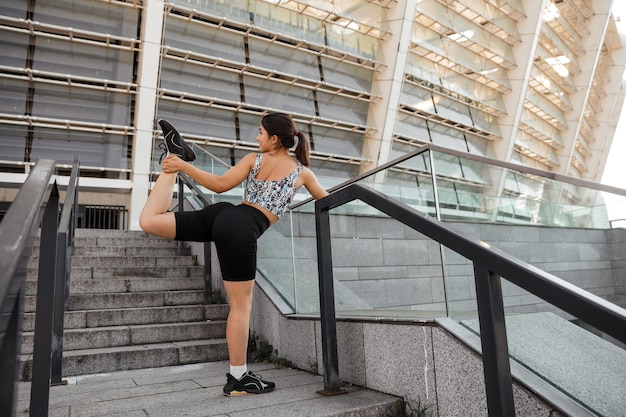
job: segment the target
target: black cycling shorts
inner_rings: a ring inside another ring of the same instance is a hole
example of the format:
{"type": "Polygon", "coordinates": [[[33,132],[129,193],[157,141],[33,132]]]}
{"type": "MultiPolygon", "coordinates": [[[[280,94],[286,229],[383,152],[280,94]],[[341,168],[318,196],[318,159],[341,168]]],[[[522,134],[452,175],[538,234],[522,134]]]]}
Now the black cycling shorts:
{"type": "Polygon", "coordinates": [[[216,247],[223,279],[229,281],[245,281],[255,279],[257,256],[257,240],[270,225],[268,218],[259,210],[251,206],[243,204],[237,206],[227,202],[221,202],[209,206],[199,211],[175,212],[176,226],[176,240],[202,242],[213,241],[216,247]]]}

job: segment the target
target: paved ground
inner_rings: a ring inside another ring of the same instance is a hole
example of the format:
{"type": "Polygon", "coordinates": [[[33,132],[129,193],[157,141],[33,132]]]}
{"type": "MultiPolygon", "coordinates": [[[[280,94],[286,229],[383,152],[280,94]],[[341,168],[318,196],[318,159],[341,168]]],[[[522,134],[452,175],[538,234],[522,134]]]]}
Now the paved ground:
{"type": "MultiPolygon", "coordinates": [[[[113,416],[136,417],[212,416],[229,417],[266,416],[277,417],[319,416],[393,416],[397,398],[373,391],[347,386],[347,394],[332,396],[323,396],[315,392],[323,388],[323,377],[305,372],[287,368],[276,369],[272,364],[250,364],[249,369],[276,383],[277,387],[273,393],[240,397],[224,397],[222,391],[228,366],[227,361],[162,368],[156,368],[67,378],[68,385],[51,387],[49,417],[113,416]]],[[[18,417],[28,416],[30,399],[30,383],[20,383],[18,395],[18,417]]]]}

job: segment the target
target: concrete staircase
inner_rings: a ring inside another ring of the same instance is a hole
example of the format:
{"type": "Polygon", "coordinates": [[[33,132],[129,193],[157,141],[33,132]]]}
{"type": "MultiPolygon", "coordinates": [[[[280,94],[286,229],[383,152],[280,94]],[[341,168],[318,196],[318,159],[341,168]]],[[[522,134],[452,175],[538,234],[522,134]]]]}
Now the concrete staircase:
{"type": "MultiPolygon", "coordinates": [[[[229,308],[225,305],[203,305],[203,267],[197,265],[193,255],[178,256],[178,243],[147,235],[143,232],[77,229],[75,243],[75,252],[72,258],[69,310],[65,312],[64,329],[63,376],[70,376],[224,360],[228,358],[225,336],[226,320],[229,308]]],[[[31,373],[35,319],[37,274],[39,260],[37,240],[28,264],[22,349],[22,380],[30,380],[31,373]]]]}

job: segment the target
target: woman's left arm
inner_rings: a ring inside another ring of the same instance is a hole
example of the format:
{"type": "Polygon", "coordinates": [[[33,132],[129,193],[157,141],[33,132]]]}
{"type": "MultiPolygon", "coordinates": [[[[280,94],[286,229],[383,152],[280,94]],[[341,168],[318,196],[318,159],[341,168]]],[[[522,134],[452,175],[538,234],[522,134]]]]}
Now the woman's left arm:
{"type": "Polygon", "coordinates": [[[314,173],[308,167],[303,167],[302,171],[300,175],[303,181],[302,183],[306,188],[311,195],[314,199],[319,199],[325,197],[328,193],[321,185],[318,180],[314,173]]]}

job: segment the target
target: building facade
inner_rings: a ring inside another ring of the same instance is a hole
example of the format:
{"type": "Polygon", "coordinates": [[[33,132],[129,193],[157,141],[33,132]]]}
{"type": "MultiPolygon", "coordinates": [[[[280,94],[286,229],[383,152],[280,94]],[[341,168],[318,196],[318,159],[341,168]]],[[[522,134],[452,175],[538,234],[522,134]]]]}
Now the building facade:
{"type": "MultiPolygon", "coordinates": [[[[594,181],[600,181],[625,96],[622,83],[626,55],[611,12],[612,0],[189,0],[4,0],[0,6],[0,79],[3,100],[0,105],[0,180],[2,201],[9,202],[38,158],[56,159],[62,174],[78,153],[81,161],[81,204],[103,209],[113,206],[129,211],[124,226],[138,229],[138,217],[158,170],[161,136],[155,120],[168,119],[191,141],[231,164],[255,149],[259,120],[266,110],[292,113],[300,129],[310,136],[313,168],[325,186],[332,186],[429,143],[594,181]]],[[[491,195],[528,195],[530,202],[544,193],[542,182],[532,177],[511,174],[486,181],[478,168],[453,157],[443,165],[445,179],[440,185],[452,200],[487,189],[491,195]]],[[[584,198],[574,187],[563,195],[574,203],[584,198]]],[[[212,160],[203,156],[196,163],[211,170],[212,160]]]]}

